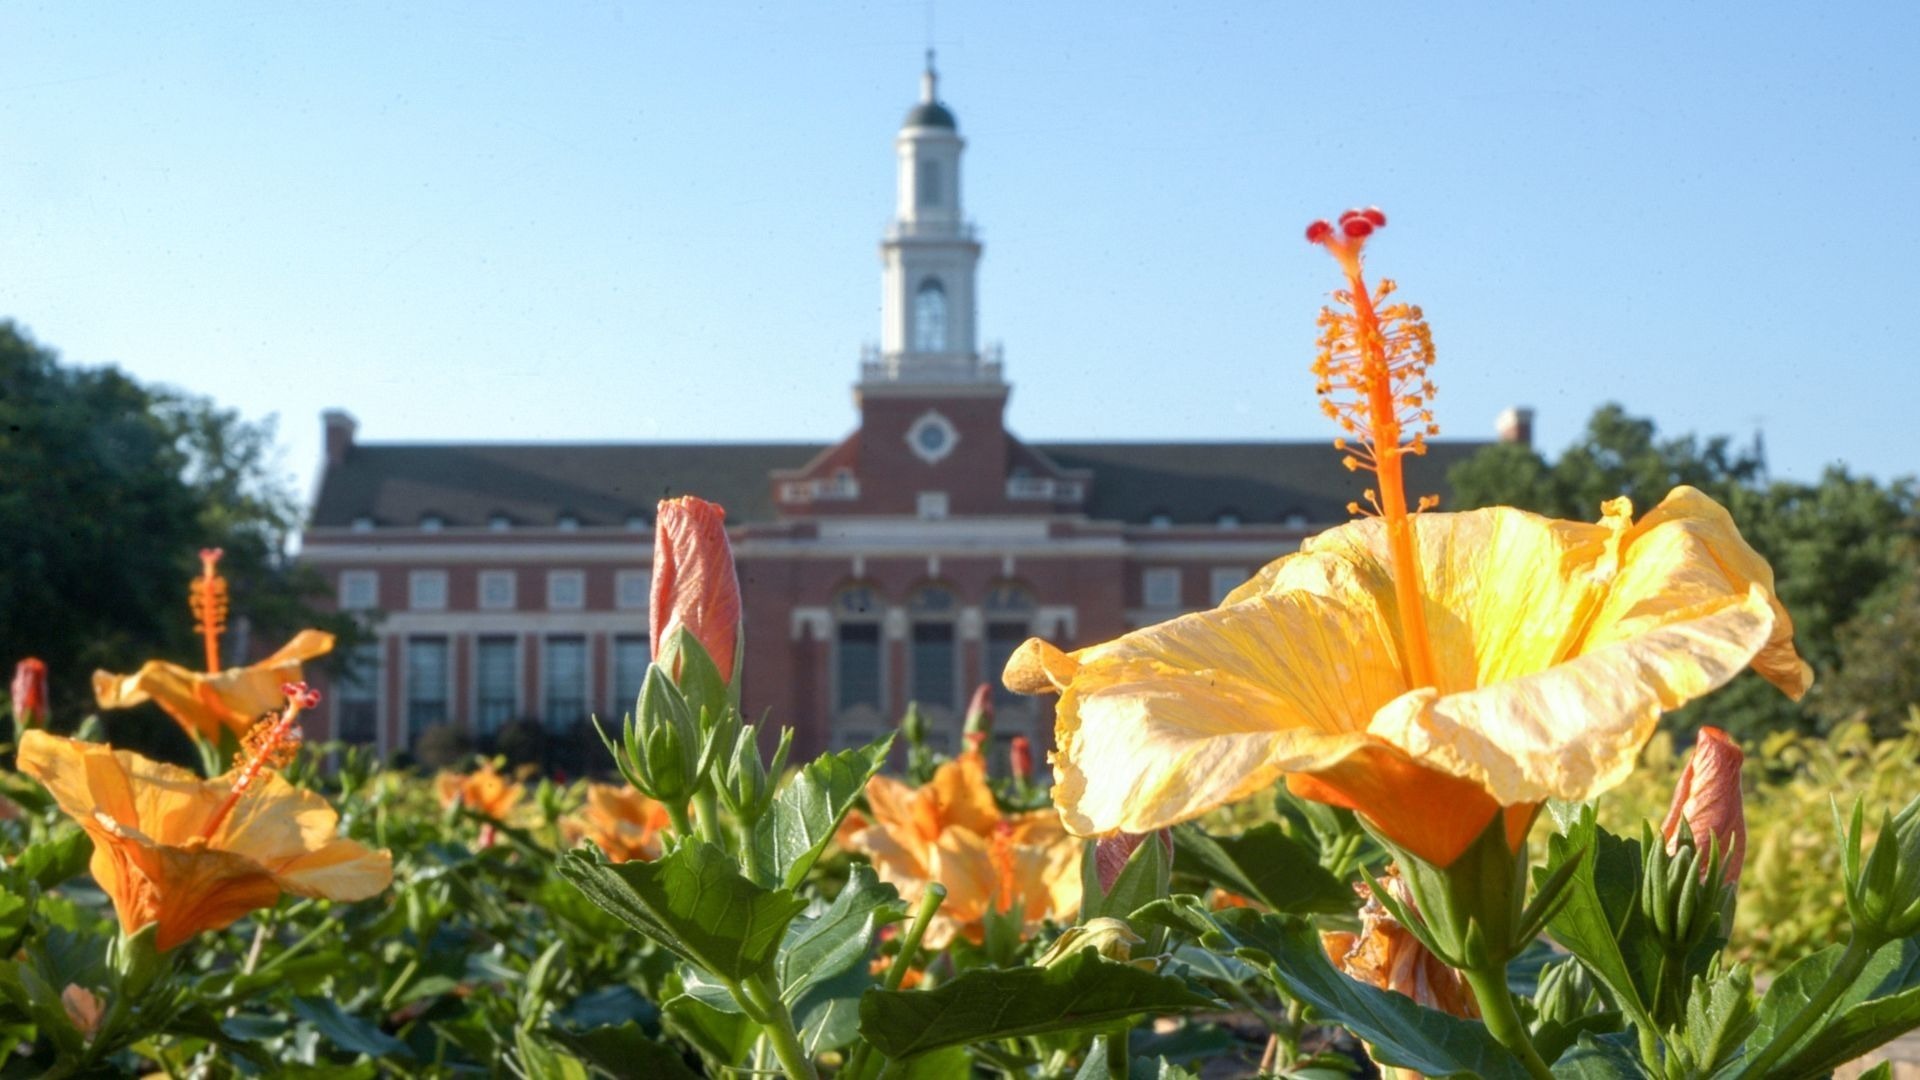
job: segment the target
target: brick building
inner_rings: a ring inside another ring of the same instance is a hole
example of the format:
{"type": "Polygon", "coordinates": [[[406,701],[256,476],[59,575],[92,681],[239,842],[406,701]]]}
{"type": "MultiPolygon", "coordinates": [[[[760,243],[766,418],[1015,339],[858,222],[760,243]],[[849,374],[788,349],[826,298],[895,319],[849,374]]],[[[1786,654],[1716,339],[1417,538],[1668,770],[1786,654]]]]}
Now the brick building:
{"type": "MultiPolygon", "coordinates": [[[[959,712],[975,683],[995,679],[1008,654],[1029,635],[1084,644],[1215,602],[1256,568],[1346,515],[1357,486],[1325,439],[1258,443],[1030,443],[1003,426],[1009,391],[998,349],[977,342],[974,281],[982,245],[961,211],[961,139],[929,71],[896,139],[899,181],[896,214],[880,245],[884,294],[880,343],[861,356],[855,388],[859,425],[838,442],[814,444],[383,444],[358,441],[354,419],[338,410],[325,413],[326,459],[301,557],[329,578],[341,607],[378,613],[378,639],[322,710],[334,736],[402,750],[430,726],[452,722],[484,740],[509,720],[537,717],[562,745],[587,746],[584,718],[630,710],[649,656],[647,609],[653,507],[664,494],[694,493],[727,506],[747,613],[745,706],[797,729],[798,754],[865,740],[886,729],[913,699],[931,716],[937,742],[957,742],[959,712]]],[[[1485,444],[1440,441],[1412,469],[1422,490],[1440,490],[1445,468],[1485,444]]],[[[999,733],[1045,733],[1046,704],[1002,696],[999,733]]]]}

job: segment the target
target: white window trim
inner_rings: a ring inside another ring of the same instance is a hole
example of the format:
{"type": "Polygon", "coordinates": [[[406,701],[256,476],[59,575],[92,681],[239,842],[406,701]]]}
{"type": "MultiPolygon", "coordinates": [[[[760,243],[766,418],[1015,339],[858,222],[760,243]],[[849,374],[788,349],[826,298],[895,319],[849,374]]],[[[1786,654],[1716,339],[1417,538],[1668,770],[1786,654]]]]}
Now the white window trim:
{"type": "Polygon", "coordinates": [[[408,583],[408,611],[444,611],[448,609],[448,575],[446,570],[414,570],[409,572],[408,583]],[[436,605],[419,603],[419,592],[421,584],[438,579],[441,601],[436,605]]]}
{"type": "Polygon", "coordinates": [[[1143,570],[1141,600],[1144,608],[1156,610],[1174,609],[1181,606],[1181,570],[1176,567],[1150,567],[1143,570]],[[1157,586],[1171,580],[1171,597],[1163,599],[1156,598],[1157,586]]]}
{"type": "Polygon", "coordinates": [[[546,606],[549,611],[578,611],[586,609],[586,588],[585,571],[577,569],[551,570],[547,573],[546,606]],[[572,604],[561,604],[556,602],[556,585],[563,580],[573,580],[579,583],[579,602],[572,604]]]}
{"type": "Polygon", "coordinates": [[[488,569],[478,572],[476,586],[476,605],[479,610],[499,611],[514,610],[517,606],[517,573],[509,569],[488,569]],[[507,584],[505,601],[501,604],[488,603],[488,584],[490,580],[505,580],[507,584]]]}
{"type": "Polygon", "coordinates": [[[650,608],[651,571],[644,569],[624,569],[616,572],[615,591],[615,605],[617,610],[632,611],[646,611],[650,608]],[[644,582],[638,604],[628,603],[626,595],[629,584],[636,580],[644,582]]]}
{"type": "Polygon", "coordinates": [[[379,607],[379,571],[368,569],[342,570],[338,583],[337,605],[341,611],[361,611],[374,610],[379,607]],[[351,599],[357,586],[364,586],[368,594],[368,602],[355,604],[351,599]]]}

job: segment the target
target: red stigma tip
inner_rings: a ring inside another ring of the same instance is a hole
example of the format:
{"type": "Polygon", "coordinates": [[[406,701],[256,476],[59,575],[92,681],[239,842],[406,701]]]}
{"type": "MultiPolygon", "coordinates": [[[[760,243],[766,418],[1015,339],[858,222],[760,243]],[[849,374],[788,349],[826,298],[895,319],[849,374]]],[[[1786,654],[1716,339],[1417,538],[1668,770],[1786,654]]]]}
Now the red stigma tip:
{"type": "Polygon", "coordinates": [[[204,548],[199,551],[199,556],[202,561],[209,564],[217,562],[223,557],[224,551],[220,548],[204,548]]]}
{"type": "Polygon", "coordinates": [[[1347,237],[1354,239],[1360,239],[1368,236],[1374,231],[1375,225],[1365,217],[1356,215],[1343,221],[1342,230],[1347,237]]]}
{"type": "Polygon", "coordinates": [[[1306,240],[1311,243],[1322,243],[1330,237],[1333,231],[1332,225],[1323,219],[1314,221],[1306,228],[1305,235],[1306,240]]]}
{"type": "Polygon", "coordinates": [[[1338,222],[1343,225],[1353,219],[1361,216],[1361,211],[1357,209],[1348,209],[1338,216],[1338,222]]]}
{"type": "Polygon", "coordinates": [[[281,689],[283,694],[293,703],[303,710],[311,709],[317,706],[321,699],[320,693],[304,682],[291,682],[282,685],[281,689]]]}
{"type": "Polygon", "coordinates": [[[1359,213],[1376,228],[1384,227],[1387,223],[1385,214],[1376,207],[1369,207],[1359,213]]]}

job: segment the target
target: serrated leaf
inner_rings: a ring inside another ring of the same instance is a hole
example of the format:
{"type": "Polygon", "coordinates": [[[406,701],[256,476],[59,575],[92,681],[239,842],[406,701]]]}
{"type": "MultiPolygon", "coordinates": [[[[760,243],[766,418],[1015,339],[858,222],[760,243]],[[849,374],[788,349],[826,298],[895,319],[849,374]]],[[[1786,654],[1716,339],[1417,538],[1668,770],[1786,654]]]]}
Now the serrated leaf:
{"type": "Polygon", "coordinates": [[[1368,1044],[1380,1064],[1408,1068],[1430,1077],[1472,1076],[1484,1080],[1527,1080],[1525,1067],[1494,1039],[1483,1024],[1422,1007],[1408,997],[1359,982],[1336,970],[1327,958],[1316,931],[1303,921],[1238,909],[1217,913],[1215,920],[1230,939],[1240,945],[1240,958],[1265,968],[1268,975],[1292,996],[1346,1026],[1368,1044]]]}
{"type": "Polygon", "coordinates": [[[806,904],[788,891],[764,889],[742,877],[733,858],[706,842],[686,842],[658,861],[609,864],[595,847],[576,850],[558,859],[557,870],[600,907],[686,961],[722,978],[738,981],[768,970],[789,922],[806,904]]]}
{"type": "Polygon", "coordinates": [[[1638,902],[1641,857],[1638,842],[1613,836],[1599,827],[1593,805],[1583,804],[1565,831],[1549,838],[1547,865],[1536,870],[1536,883],[1549,878],[1571,859],[1580,863],[1566,884],[1562,904],[1546,927],[1552,938],[1579,958],[1608,989],[1628,1018],[1646,1018],[1651,991],[1651,972],[1658,970],[1659,946],[1645,929],[1638,902]]]}
{"type": "Polygon", "coordinates": [[[862,998],[860,1034],[891,1059],[907,1058],[945,1047],[963,1046],[979,1041],[1067,1031],[1084,1031],[1122,1021],[1137,1014],[1176,1012],[1215,1005],[1213,999],[1190,988],[1184,981],[1104,959],[1090,948],[1049,968],[974,969],[928,991],[871,991],[862,998]]]}
{"type": "Polygon", "coordinates": [[[682,995],[666,1001],[662,1007],[663,1022],[667,1028],[693,1046],[712,1063],[726,1068],[743,1062],[760,1032],[759,1027],[742,1015],[722,1012],[693,997],[682,995]]]}
{"type": "Polygon", "coordinates": [[[832,904],[816,918],[795,918],[782,943],[776,969],[783,999],[793,1003],[813,984],[837,978],[849,970],[864,969],[870,953],[874,932],[882,915],[899,906],[901,898],[893,885],[880,882],[869,864],[855,864],[850,868],[848,881],[832,904]]]}
{"type": "Polygon", "coordinates": [[[875,980],[865,969],[845,971],[833,979],[815,983],[802,995],[792,1008],[793,1019],[803,1046],[810,1056],[851,1044],[859,1034],[859,1003],[864,993],[875,985],[875,980]]]}
{"type": "Polygon", "coordinates": [[[1632,1050],[1615,1039],[1598,1039],[1584,1034],[1577,1044],[1551,1066],[1553,1076],[1567,1080],[1646,1080],[1650,1075],[1632,1050]]]}
{"type": "Polygon", "coordinates": [[[754,840],[760,855],[760,865],[771,867],[786,889],[798,888],[872,777],[883,767],[895,736],[891,733],[864,747],[823,755],[802,767],[776,795],[767,814],[759,821],[754,840]]]}
{"type": "Polygon", "coordinates": [[[1204,879],[1228,891],[1256,901],[1277,912],[1296,914],[1351,912],[1358,901],[1351,887],[1320,865],[1315,847],[1286,835],[1279,825],[1271,822],[1257,826],[1236,837],[1212,837],[1191,824],[1175,828],[1175,870],[1204,879]]]}
{"type": "MultiPolygon", "coordinates": [[[[1920,940],[1910,939],[1889,943],[1871,955],[1860,975],[1850,983],[1828,1011],[1825,1020],[1819,1023],[1767,1071],[1767,1077],[1820,1076],[1920,1025],[1920,940]]],[[[1841,946],[1832,946],[1792,964],[1769,988],[1757,1010],[1758,1022],[1748,1042],[1743,1061],[1753,1061],[1807,1005],[1835,967],[1844,950],[1841,946]]],[[[1737,1061],[1719,1075],[1745,1078],[1753,1075],[1737,1061]]]]}

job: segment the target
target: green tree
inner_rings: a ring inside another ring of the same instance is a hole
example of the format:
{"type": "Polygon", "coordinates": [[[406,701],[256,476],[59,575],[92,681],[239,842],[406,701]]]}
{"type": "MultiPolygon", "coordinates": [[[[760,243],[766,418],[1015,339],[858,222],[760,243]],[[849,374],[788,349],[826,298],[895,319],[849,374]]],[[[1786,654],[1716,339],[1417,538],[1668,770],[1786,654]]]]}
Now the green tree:
{"type": "MultiPolygon", "coordinates": [[[[93,710],[90,676],[95,669],[130,671],[151,657],[192,663],[199,654],[185,597],[200,547],[222,547],[232,597],[228,660],[246,637],[250,653],[269,650],[303,625],[332,630],[348,645],[362,633],[352,619],[316,610],[324,583],[288,558],[287,541],[300,522],[299,505],[276,466],[272,426],[252,423],[198,395],[143,385],[114,367],[71,368],[11,322],[0,321],[0,664],[33,654],[49,664],[53,715],[65,726],[93,710]]],[[[111,718],[115,741],[179,757],[185,745],[171,722],[149,707],[111,718]]]]}
{"type": "MultiPolygon", "coordinates": [[[[1557,517],[1593,520],[1604,500],[1625,494],[1640,511],[1656,505],[1675,486],[1686,484],[1699,488],[1729,508],[1746,538],[1774,567],[1778,594],[1794,620],[1798,650],[1816,670],[1816,685],[1804,703],[1791,703],[1750,672],[1729,687],[1673,715],[1672,724],[1686,730],[1708,723],[1745,736],[1786,728],[1815,730],[1864,707],[1853,689],[1844,710],[1827,702],[1836,685],[1896,687],[1858,671],[1853,682],[1842,681],[1844,628],[1913,561],[1908,545],[1916,530],[1916,500],[1911,480],[1884,484],[1832,467],[1815,484],[1765,480],[1765,461],[1757,449],[1738,449],[1728,437],[1660,439],[1653,420],[1633,417],[1615,403],[1597,409],[1580,438],[1552,462],[1528,446],[1498,444],[1455,466],[1448,475],[1457,507],[1511,505],[1557,517]]],[[[1904,715],[1907,702],[1888,699],[1873,705],[1874,715],[1904,715]]]]}

